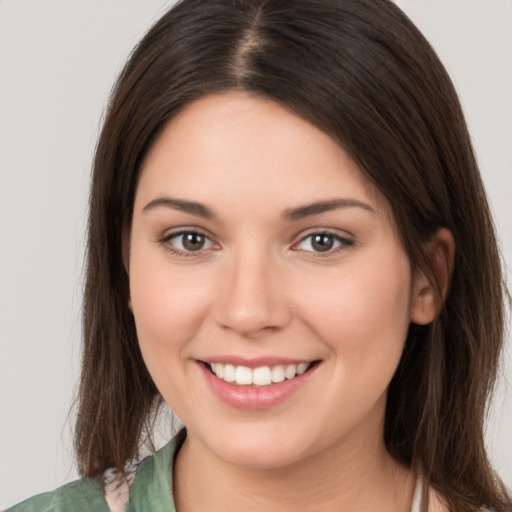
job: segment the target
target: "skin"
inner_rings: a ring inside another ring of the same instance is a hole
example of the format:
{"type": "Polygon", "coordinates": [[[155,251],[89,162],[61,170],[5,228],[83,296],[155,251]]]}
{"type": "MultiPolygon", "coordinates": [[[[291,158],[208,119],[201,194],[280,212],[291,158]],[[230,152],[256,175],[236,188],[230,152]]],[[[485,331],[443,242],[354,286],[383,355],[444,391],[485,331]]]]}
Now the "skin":
{"type": "MultiPolygon", "coordinates": [[[[193,103],[168,123],[146,157],[136,194],[129,250],[130,306],[134,314],[143,358],[163,398],[187,427],[187,438],[177,457],[174,483],[178,511],[301,510],[410,510],[415,476],[391,459],[383,443],[383,425],[387,387],[398,364],[410,322],[429,323],[440,306],[429,280],[422,274],[412,275],[409,260],[398,238],[389,203],[369,182],[344,150],[322,131],[274,102],[237,93],[207,96],[193,103]],[[197,362],[227,355],[246,358],[279,357],[320,362],[297,393],[271,408],[253,411],[241,410],[222,402],[210,389],[197,362]],[[348,198],[352,203],[293,218],[288,213],[308,204],[348,198]],[[201,250],[185,251],[179,229],[203,233],[207,237],[201,250]],[[214,216],[206,217],[169,203],[169,199],[205,204],[214,216]],[[333,249],[325,252],[314,251],[311,234],[330,233],[333,249]]],[[[449,234],[441,230],[432,242],[432,256],[442,288],[445,292],[454,249],[449,234]]]]}

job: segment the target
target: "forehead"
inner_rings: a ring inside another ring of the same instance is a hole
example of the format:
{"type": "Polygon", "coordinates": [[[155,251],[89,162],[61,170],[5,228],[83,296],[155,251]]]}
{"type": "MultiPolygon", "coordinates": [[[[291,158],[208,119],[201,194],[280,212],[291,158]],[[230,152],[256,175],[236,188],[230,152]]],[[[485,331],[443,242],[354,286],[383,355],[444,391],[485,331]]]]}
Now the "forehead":
{"type": "Polygon", "coordinates": [[[329,196],[353,196],[371,203],[377,209],[387,209],[386,202],[382,196],[364,175],[357,165],[336,141],[312,124],[272,100],[253,97],[241,92],[206,96],[190,104],[168,123],[149,151],[143,164],[137,195],[143,195],[145,200],[151,200],[154,195],[171,194],[208,203],[212,200],[228,202],[232,205],[239,199],[240,207],[247,207],[251,200],[259,200],[269,204],[281,204],[285,202],[296,204],[325,199],[329,196]]]}

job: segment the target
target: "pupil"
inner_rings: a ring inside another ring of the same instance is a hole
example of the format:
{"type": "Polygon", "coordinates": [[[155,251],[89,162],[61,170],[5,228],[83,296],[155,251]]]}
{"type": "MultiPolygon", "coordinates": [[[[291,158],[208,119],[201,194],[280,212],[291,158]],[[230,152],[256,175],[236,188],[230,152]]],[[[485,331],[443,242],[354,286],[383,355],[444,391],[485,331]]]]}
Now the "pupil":
{"type": "Polygon", "coordinates": [[[186,250],[195,251],[200,250],[204,245],[205,239],[204,241],[204,236],[198,233],[188,233],[183,236],[183,245],[186,250]]]}
{"type": "Polygon", "coordinates": [[[312,242],[312,246],[316,251],[321,252],[325,252],[331,249],[333,246],[334,241],[332,236],[327,234],[320,234],[314,236],[312,242]]]}

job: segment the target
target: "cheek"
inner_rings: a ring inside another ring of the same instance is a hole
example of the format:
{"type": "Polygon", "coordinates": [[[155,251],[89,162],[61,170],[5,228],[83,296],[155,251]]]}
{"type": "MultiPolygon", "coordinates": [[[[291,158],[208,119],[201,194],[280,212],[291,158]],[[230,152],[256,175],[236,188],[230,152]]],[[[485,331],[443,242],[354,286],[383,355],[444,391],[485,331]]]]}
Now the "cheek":
{"type": "Polygon", "coordinates": [[[172,268],[164,255],[154,257],[135,253],[131,256],[130,269],[130,295],[140,346],[149,367],[149,357],[159,358],[165,354],[166,358],[185,349],[187,341],[193,338],[209,308],[212,283],[196,267],[184,265],[177,269],[172,268]]]}
{"type": "Polygon", "coordinates": [[[176,271],[170,271],[168,263],[161,264],[157,261],[139,266],[136,258],[134,258],[130,274],[130,291],[139,344],[143,359],[155,385],[170,408],[175,411],[186,411],[188,400],[198,400],[187,394],[187,382],[189,366],[185,363],[190,360],[194,339],[209,309],[208,303],[211,291],[208,281],[198,277],[196,268],[194,275],[185,267],[176,271]],[[182,392],[176,393],[177,388],[182,392]]]}
{"type": "Polygon", "coordinates": [[[404,344],[409,324],[410,306],[410,272],[408,260],[405,255],[399,253],[386,261],[384,266],[374,264],[375,260],[363,261],[353,266],[348,265],[336,275],[329,276],[324,282],[308,283],[303,289],[308,291],[303,296],[301,308],[303,317],[309,325],[337,355],[341,355],[339,361],[344,362],[350,360],[351,364],[347,366],[346,371],[360,371],[366,366],[380,365],[389,360],[392,365],[398,363],[404,344]]]}

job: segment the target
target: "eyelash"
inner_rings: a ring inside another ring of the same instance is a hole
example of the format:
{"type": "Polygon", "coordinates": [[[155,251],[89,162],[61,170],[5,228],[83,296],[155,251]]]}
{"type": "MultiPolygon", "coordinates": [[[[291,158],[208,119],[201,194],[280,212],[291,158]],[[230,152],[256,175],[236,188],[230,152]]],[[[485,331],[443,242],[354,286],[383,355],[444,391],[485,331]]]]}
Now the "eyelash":
{"type": "Polygon", "coordinates": [[[203,237],[213,245],[216,245],[207,234],[200,230],[196,228],[192,229],[182,229],[172,232],[161,237],[158,241],[167,250],[173,254],[177,256],[186,258],[199,256],[205,250],[209,250],[202,248],[196,251],[187,251],[181,250],[177,248],[170,243],[172,239],[178,238],[179,236],[188,235],[199,235],[203,237]]]}
{"type": "MultiPolygon", "coordinates": [[[[196,251],[185,251],[177,248],[169,242],[174,239],[184,235],[199,235],[203,237],[214,246],[216,245],[207,234],[197,228],[193,229],[183,229],[167,234],[157,240],[165,249],[177,256],[186,258],[199,256],[206,250],[212,249],[210,247],[205,249],[201,248],[196,251]]],[[[321,230],[312,232],[303,237],[292,246],[292,250],[299,251],[298,246],[314,236],[325,236],[333,238],[338,244],[334,249],[331,248],[324,252],[321,251],[307,250],[303,252],[310,253],[314,257],[327,257],[332,256],[355,245],[354,241],[326,230],[321,230]]]]}
{"type": "MultiPolygon", "coordinates": [[[[334,243],[339,243],[336,247],[330,249],[324,252],[320,251],[303,251],[311,254],[311,256],[316,257],[324,258],[332,256],[337,254],[356,244],[353,240],[341,236],[335,233],[325,230],[321,230],[312,232],[301,238],[301,240],[293,245],[292,250],[301,250],[295,248],[304,242],[309,239],[311,239],[316,236],[325,236],[330,237],[334,239],[334,243]]],[[[312,243],[312,239],[310,243],[312,243]]]]}

